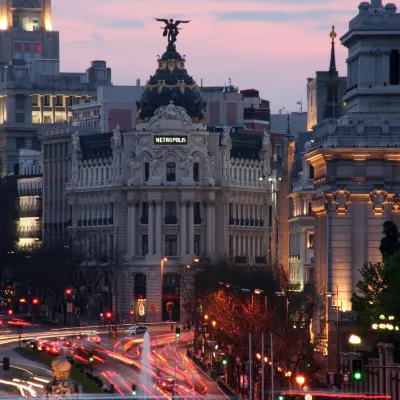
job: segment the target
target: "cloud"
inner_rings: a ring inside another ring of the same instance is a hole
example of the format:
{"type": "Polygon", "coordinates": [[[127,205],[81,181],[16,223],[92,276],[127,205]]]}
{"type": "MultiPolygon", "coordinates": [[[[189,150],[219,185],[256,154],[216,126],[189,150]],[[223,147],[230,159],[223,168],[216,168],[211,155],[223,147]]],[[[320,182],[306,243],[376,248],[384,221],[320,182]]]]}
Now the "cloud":
{"type": "Polygon", "coordinates": [[[301,12],[297,11],[293,12],[279,11],[265,11],[239,11],[217,12],[213,13],[215,18],[220,21],[240,21],[263,22],[289,22],[303,20],[311,20],[327,18],[333,15],[344,14],[351,14],[351,12],[344,10],[317,10],[301,12]]]}
{"type": "Polygon", "coordinates": [[[116,20],[112,21],[108,21],[100,25],[103,27],[108,28],[119,29],[140,28],[144,27],[144,25],[143,21],[139,20],[116,20]]]}

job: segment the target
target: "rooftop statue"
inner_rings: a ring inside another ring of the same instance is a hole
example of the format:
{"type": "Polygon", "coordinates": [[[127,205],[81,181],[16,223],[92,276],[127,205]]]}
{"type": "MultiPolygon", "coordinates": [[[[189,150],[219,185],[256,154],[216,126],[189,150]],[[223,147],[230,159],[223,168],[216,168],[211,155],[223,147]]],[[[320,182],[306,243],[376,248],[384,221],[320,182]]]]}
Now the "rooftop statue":
{"type": "Polygon", "coordinates": [[[155,18],[157,21],[166,23],[164,24],[166,25],[160,29],[163,29],[163,36],[168,38],[168,42],[171,46],[172,45],[177,41],[177,37],[181,28],[178,28],[178,25],[182,23],[188,23],[191,21],[176,20],[175,22],[174,19],[163,19],[155,18]]]}

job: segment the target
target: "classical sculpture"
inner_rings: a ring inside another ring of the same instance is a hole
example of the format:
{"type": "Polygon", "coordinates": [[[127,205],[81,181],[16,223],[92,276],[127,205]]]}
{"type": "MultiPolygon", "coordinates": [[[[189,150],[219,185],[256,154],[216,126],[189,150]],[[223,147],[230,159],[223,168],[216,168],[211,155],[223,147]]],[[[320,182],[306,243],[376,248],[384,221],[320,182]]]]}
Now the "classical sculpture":
{"type": "Polygon", "coordinates": [[[155,177],[156,178],[160,176],[157,169],[159,164],[159,162],[157,158],[153,158],[150,165],[150,173],[151,177],[155,177]]]}
{"type": "Polygon", "coordinates": [[[230,128],[225,125],[223,128],[221,143],[222,146],[227,146],[230,139],[230,128]]]}
{"type": "Polygon", "coordinates": [[[74,150],[77,151],[81,150],[80,144],[79,133],[77,130],[76,132],[71,135],[71,139],[72,145],[74,150]]]}
{"type": "Polygon", "coordinates": [[[210,155],[206,152],[204,155],[204,177],[207,178],[213,178],[214,168],[214,156],[212,155],[210,155]]]}
{"type": "Polygon", "coordinates": [[[47,388],[47,392],[53,399],[70,397],[70,395],[78,393],[78,388],[76,384],[72,381],[70,379],[72,365],[64,355],[53,360],[51,365],[53,372],[53,377],[52,381],[48,384],[47,388]]]}
{"type": "Polygon", "coordinates": [[[188,115],[184,107],[175,106],[171,100],[169,105],[160,107],[154,112],[154,116],[150,119],[149,124],[151,125],[163,119],[168,120],[179,120],[185,123],[192,123],[192,119],[188,115]]]}
{"type": "Polygon", "coordinates": [[[167,35],[168,42],[171,46],[172,45],[177,41],[177,37],[179,34],[179,30],[182,28],[178,28],[178,25],[182,23],[188,23],[191,21],[176,20],[175,22],[174,19],[163,19],[155,18],[157,21],[166,23],[164,24],[166,25],[160,29],[163,29],[163,36],[166,37],[167,35]]]}
{"type": "Polygon", "coordinates": [[[118,147],[122,145],[122,138],[119,123],[113,131],[113,139],[116,146],[118,147]]]}
{"type": "Polygon", "coordinates": [[[191,156],[186,157],[188,158],[183,159],[180,165],[181,169],[183,169],[184,170],[183,175],[184,178],[192,178],[193,174],[193,157],[191,156]]]}

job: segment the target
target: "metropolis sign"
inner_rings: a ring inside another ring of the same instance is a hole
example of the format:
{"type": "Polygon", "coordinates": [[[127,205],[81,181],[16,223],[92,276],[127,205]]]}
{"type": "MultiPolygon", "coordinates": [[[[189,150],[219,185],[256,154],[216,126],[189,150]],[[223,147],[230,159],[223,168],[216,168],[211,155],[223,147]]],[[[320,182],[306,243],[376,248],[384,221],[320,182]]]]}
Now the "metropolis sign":
{"type": "Polygon", "coordinates": [[[174,135],[172,136],[154,136],[154,145],[187,145],[188,143],[188,136],[186,135],[174,135]]]}

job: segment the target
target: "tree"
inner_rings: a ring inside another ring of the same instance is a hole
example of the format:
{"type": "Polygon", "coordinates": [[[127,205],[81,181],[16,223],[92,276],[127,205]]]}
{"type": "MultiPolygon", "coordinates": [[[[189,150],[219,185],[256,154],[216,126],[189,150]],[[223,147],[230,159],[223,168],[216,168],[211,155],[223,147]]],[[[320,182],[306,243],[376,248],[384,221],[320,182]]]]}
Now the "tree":
{"type": "Polygon", "coordinates": [[[380,248],[379,249],[382,255],[383,259],[391,256],[396,252],[400,251],[400,234],[397,226],[394,222],[390,221],[385,221],[383,224],[383,232],[384,236],[381,240],[380,248]]]}
{"type": "Polygon", "coordinates": [[[365,263],[360,271],[361,275],[361,279],[357,284],[358,293],[354,293],[351,299],[353,311],[357,312],[359,321],[361,325],[368,326],[370,325],[371,319],[376,318],[382,313],[382,301],[381,294],[386,289],[388,284],[387,280],[387,276],[385,272],[385,263],[365,263]]]}
{"type": "Polygon", "coordinates": [[[380,310],[382,314],[387,315],[392,315],[396,317],[397,321],[399,321],[400,317],[400,252],[395,252],[393,256],[389,258],[385,261],[384,270],[384,279],[386,283],[385,287],[382,291],[380,297],[380,310]]]}

